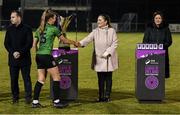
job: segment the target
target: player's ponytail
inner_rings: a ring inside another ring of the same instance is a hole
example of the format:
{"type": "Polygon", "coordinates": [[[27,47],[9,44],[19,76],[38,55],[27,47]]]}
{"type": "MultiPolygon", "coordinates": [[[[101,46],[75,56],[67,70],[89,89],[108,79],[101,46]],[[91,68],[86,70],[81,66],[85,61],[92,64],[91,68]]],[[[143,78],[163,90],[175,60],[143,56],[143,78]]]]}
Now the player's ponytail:
{"type": "Polygon", "coordinates": [[[41,20],[39,28],[40,34],[44,32],[44,29],[47,22],[50,18],[54,17],[54,15],[57,15],[55,12],[50,9],[48,9],[44,11],[41,17],[41,20]]]}
{"type": "Polygon", "coordinates": [[[46,22],[45,23],[45,19],[47,11],[46,9],[42,14],[40,22],[40,25],[38,29],[39,29],[40,34],[42,34],[44,30],[46,22]]]}

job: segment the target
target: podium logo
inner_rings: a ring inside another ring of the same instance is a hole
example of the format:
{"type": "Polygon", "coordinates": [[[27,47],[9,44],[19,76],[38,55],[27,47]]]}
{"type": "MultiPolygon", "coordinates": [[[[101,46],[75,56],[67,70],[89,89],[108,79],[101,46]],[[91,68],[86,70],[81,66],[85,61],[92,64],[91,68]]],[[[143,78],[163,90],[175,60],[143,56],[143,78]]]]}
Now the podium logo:
{"type": "Polygon", "coordinates": [[[71,87],[71,78],[68,76],[61,76],[60,87],[62,89],[67,89],[71,87]]]}
{"type": "Polygon", "coordinates": [[[156,60],[147,59],[145,62],[146,65],[150,64],[154,64],[152,65],[156,64],[155,65],[158,64],[160,63],[156,62],[156,60]]]}
{"type": "Polygon", "coordinates": [[[157,77],[153,76],[149,76],[147,77],[146,77],[145,81],[145,85],[148,89],[153,90],[157,88],[159,84],[159,81],[157,77]]]}
{"type": "Polygon", "coordinates": [[[61,60],[59,60],[58,64],[64,63],[63,62],[62,58],[61,60]]]}
{"type": "Polygon", "coordinates": [[[152,61],[149,59],[148,58],[145,62],[146,65],[150,63],[152,61]]]}

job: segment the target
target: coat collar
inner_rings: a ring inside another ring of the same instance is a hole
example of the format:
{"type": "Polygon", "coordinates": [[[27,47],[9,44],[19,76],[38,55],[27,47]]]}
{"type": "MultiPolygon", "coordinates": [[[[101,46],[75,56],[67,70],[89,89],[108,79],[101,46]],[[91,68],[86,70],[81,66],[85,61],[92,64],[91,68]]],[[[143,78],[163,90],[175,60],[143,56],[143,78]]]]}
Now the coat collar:
{"type": "Polygon", "coordinates": [[[158,28],[154,22],[150,22],[152,23],[148,23],[147,26],[148,27],[159,29],[161,29],[165,28],[169,26],[169,24],[164,22],[161,24],[160,25],[158,28]]]}
{"type": "Polygon", "coordinates": [[[17,28],[21,28],[23,25],[22,21],[17,27],[15,24],[12,24],[13,27],[17,28]]]}
{"type": "Polygon", "coordinates": [[[100,28],[98,27],[100,30],[108,30],[108,25],[100,28]]]}

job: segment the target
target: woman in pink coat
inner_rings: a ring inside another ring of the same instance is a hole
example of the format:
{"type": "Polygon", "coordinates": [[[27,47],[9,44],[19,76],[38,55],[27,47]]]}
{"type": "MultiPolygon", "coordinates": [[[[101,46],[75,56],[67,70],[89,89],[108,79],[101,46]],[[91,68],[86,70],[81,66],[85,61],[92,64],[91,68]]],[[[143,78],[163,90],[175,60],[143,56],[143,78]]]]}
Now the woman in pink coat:
{"type": "Polygon", "coordinates": [[[112,86],[112,72],[118,68],[118,58],[116,50],[118,43],[116,32],[112,27],[110,24],[110,20],[109,16],[105,14],[102,14],[98,16],[97,23],[98,27],[92,31],[89,35],[79,42],[78,41],[77,45],[83,47],[87,45],[91,42],[93,42],[94,49],[93,54],[92,65],[92,69],[96,71],[97,73],[98,78],[99,94],[98,102],[108,102],[110,101],[110,97],[112,86]]]}

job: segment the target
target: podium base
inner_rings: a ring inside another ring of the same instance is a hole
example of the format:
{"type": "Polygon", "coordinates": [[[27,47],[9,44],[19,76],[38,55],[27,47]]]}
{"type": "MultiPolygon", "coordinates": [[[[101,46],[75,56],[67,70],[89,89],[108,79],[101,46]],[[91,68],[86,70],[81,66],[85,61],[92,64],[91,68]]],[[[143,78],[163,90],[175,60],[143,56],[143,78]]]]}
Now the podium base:
{"type": "Polygon", "coordinates": [[[139,103],[146,104],[160,104],[164,102],[161,100],[138,100],[139,103]]]}

